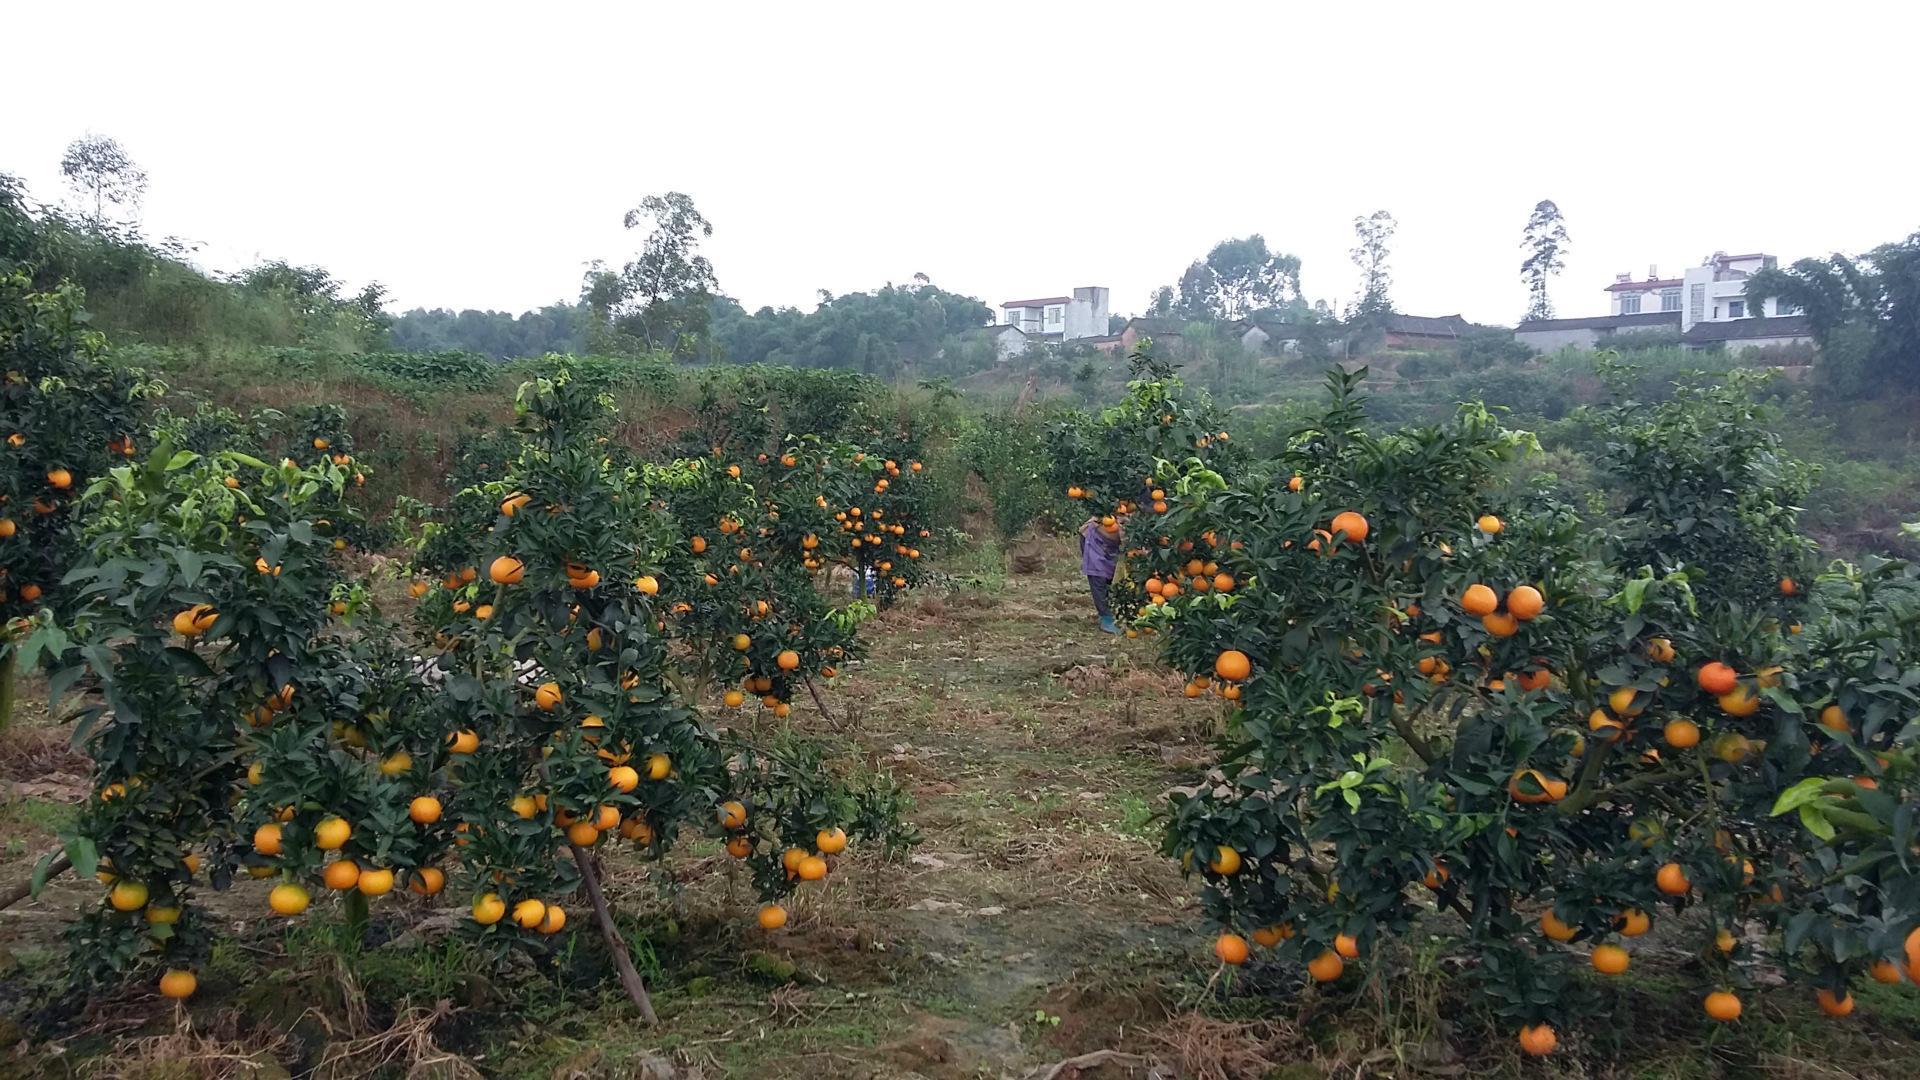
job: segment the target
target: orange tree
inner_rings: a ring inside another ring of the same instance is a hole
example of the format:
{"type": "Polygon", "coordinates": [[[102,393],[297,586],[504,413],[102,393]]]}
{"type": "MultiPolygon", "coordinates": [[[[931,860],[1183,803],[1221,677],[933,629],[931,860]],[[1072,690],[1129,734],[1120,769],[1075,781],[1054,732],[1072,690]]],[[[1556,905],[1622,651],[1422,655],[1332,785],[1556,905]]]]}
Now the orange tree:
{"type": "Polygon", "coordinates": [[[13,640],[25,628],[16,622],[46,607],[62,618],[73,609],[72,597],[60,581],[78,553],[80,542],[73,510],[81,492],[111,464],[136,453],[134,432],[141,429],[145,401],[162,388],[138,371],[114,366],[105,359],[105,336],[88,329],[79,289],[69,284],[37,292],[26,273],[0,274],[0,433],[6,468],[0,470],[0,618],[14,627],[0,642],[0,728],[11,714],[15,657],[13,640]]]}
{"type": "MultiPolygon", "coordinates": [[[[341,583],[328,530],[313,517],[312,504],[340,491],[348,475],[330,464],[274,467],[233,452],[207,456],[161,446],[143,462],[113,468],[91,485],[86,498],[86,553],[64,580],[78,606],[70,623],[40,626],[21,648],[50,656],[52,699],[78,684],[88,692],[73,735],[95,762],[94,792],[66,840],[67,854],[80,873],[98,873],[108,891],[71,931],[75,976],[93,982],[151,961],[167,968],[160,989],[176,998],[193,992],[192,962],[205,953],[210,926],[191,900],[199,883],[226,888],[238,866],[252,808],[239,792],[261,777],[246,762],[286,742],[290,731],[326,731],[331,717],[352,704],[357,688],[343,644],[327,630],[330,618],[358,604],[360,595],[341,583]]],[[[275,782],[277,830],[310,830],[323,812],[316,787],[275,782]]],[[[277,868],[292,880],[305,868],[291,861],[277,868]]]]}
{"type": "MultiPolygon", "coordinates": [[[[854,791],[793,754],[723,738],[677,694],[670,618],[679,602],[662,586],[676,553],[692,548],[647,481],[659,473],[614,464],[603,432],[610,410],[563,370],[523,386],[516,404],[520,451],[498,481],[464,490],[425,536],[419,558],[441,581],[415,583],[420,613],[441,649],[432,666],[442,687],[425,708],[445,747],[414,775],[436,802],[431,826],[450,838],[472,899],[475,934],[503,945],[529,946],[566,925],[559,898],[583,887],[631,996],[652,1015],[599,888],[588,850],[616,837],[631,841],[650,858],[662,858],[687,831],[709,834],[750,867],[764,899],[760,925],[776,930],[788,917],[778,901],[804,882],[821,880],[853,832],[897,830],[898,794],[884,781],[854,791]],[[490,507],[488,524],[476,526],[475,507],[490,507]]],[[[750,574],[751,552],[721,569],[729,579],[750,574]]]]}
{"type": "Polygon", "coordinates": [[[1353,375],[1334,374],[1332,405],[1273,461],[1230,479],[1193,461],[1156,475],[1173,497],[1162,528],[1234,583],[1201,591],[1170,554],[1157,566],[1163,597],[1140,621],[1164,629],[1167,658],[1191,675],[1190,696],[1213,689],[1230,702],[1230,737],[1209,775],[1172,795],[1164,849],[1203,879],[1206,910],[1224,926],[1215,953],[1231,965],[1248,961],[1250,941],[1305,960],[1312,978],[1327,983],[1438,908],[1459,918],[1481,999],[1531,1054],[1551,1052],[1566,1022],[1603,1009],[1602,984],[1629,965],[1637,938],[1652,928],[1698,946],[1708,1015],[1731,1019],[1755,968],[1772,965],[1811,984],[1830,1013],[1850,1010],[1848,979],[1920,977],[1920,877],[1911,858],[1917,768],[1905,720],[1917,702],[1909,680],[1920,644],[1920,595],[1907,565],[1835,566],[1807,587],[1791,512],[1809,477],[1785,459],[1740,387],[1689,389],[1662,406],[1624,406],[1589,417],[1608,441],[1601,457],[1627,494],[1593,519],[1499,480],[1533,443],[1473,405],[1439,426],[1367,433],[1353,375]],[[1770,956],[1751,947],[1751,928],[1782,930],[1786,948],[1770,956]]]}
{"type": "Polygon", "coordinates": [[[1172,377],[1171,368],[1144,353],[1132,357],[1133,375],[1122,402],[1098,413],[1069,412],[1050,423],[1045,434],[1056,490],[1063,493],[1068,508],[1056,515],[1076,527],[1087,517],[1096,517],[1111,534],[1127,533],[1127,573],[1117,575],[1111,597],[1117,615],[1128,619],[1159,594],[1145,590],[1151,568],[1177,556],[1182,563],[1192,551],[1192,538],[1177,537],[1163,524],[1176,500],[1158,477],[1169,461],[1188,463],[1187,467],[1238,470],[1246,458],[1231,441],[1223,416],[1204,392],[1188,390],[1172,377]]]}

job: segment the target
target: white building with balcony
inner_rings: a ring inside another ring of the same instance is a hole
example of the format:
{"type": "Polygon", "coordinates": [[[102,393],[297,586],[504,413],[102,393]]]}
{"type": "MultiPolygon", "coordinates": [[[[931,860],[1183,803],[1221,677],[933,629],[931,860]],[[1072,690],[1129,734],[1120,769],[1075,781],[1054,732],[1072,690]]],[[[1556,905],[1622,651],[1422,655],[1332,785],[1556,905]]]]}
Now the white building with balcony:
{"type": "Polygon", "coordinates": [[[1657,267],[1650,267],[1647,279],[1634,281],[1631,274],[1620,274],[1607,289],[1611,310],[1609,316],[1524,322],[1516,329],[1515,339],[1544,351],[1571,346],[1591,347],[1616,334],[1643,332],[1677,333],[1683,345],[1690,348],[1725,348],[1730,350],[1808,343],[1812,340],[1806,318],[1796,309],[1775,298],[1754,304],[1745,297],[1747,279],[1760,270],[1777,266],[1776,257],[1760,253],[1733,255],[1718,251],[1676,278],[1661,278],[1657,267]]]}

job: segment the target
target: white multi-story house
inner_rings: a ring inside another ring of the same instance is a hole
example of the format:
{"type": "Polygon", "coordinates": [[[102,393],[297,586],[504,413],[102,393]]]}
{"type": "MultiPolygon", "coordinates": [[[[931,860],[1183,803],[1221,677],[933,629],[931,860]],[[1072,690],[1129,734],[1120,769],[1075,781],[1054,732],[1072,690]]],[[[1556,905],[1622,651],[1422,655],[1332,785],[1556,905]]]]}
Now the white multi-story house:
{"type": "Polygon", "coordinates": [[[1015,327],[1028,337],[1066,341],[1105,336],[1109,333],[1109,290],[1104,287],[1081,287],[1074,290],[1073,295],[1010,301],[1002,303],[1002,325],[1015,327]]]}
{"type": "Polygon", "coordinates": [[[1676,278],[1662,278],[1656,267],[1650,267],[1647,279],[1635,281],[1630,274],[1620,274],[1608,288],[1611,311],[1608,316],[1523,322],[1514,333],[1517,340],[1545,351],[1570,346],[1590,347],[1615,334],[1641,332],[1675,332],[1686,347],[1739,349],[1811,342],[1806,318],[1797,310],[1775,298],[1754,304],[1745,297],[1746,282],[1756,271],[1778,265],[1776,257],[1760,253],[1733,255],[1718,251],[1676,278]]]}

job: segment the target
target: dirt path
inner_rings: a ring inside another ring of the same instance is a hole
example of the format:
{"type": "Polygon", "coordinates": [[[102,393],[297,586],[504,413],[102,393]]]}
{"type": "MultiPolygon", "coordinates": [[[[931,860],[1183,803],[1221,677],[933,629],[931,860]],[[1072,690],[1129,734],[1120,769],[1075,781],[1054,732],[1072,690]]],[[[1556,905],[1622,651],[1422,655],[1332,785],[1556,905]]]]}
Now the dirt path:
{"type": "MultiPolygon", "coordinates": [[[[962,589],[943,599],[923,599],[886,614],[873,629],[873,654],[832,698],[844,733],[909,786],[923,840],[904,866],[858,865],[828,903],[802,907],[787,950],[826,980],[807,997],[859,994],[858,1022],[806,1023],[730,1042],[714,1059],[729,1075],[791,1075],[971,1077],[1017,1076],[1080,1052],[1112,1046],[1169,1015],[1178,983],[1205,981],[1199,923],[1177,869],[1159,853],[1153,814],[1161,791],[1191,767],[1212,711],[1181,698],[1176,680],[1153,667],[1149,645],[1099,633],[1081,581],[1063,550],[1042,575],[1015,577],[995,592],[962,589]],[[853,940],[869,954],[855,965],[844,955],[806,959],[822,940],[853,940]]],[[[668,1041],[692,1049],[707,1035],[668,1041]]]]}

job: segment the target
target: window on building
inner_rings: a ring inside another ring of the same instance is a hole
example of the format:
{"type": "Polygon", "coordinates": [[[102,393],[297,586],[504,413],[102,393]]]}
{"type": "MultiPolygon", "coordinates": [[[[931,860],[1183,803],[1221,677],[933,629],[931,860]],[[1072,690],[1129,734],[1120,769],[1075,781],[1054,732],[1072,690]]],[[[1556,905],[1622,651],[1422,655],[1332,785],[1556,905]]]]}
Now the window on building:
{"type": "Polygon", "coordinates": [[[1676,312],[1681,310],[1681,290],[1677,287],[1662,289],[1660,294],[1661,302],[1660,311],[1665,312],[1676,312]]]}
{"type": "Polygon", "coordinates": [[[1044,321],[1048,324],[1056,324],[1062,321],[1064,307],[1056,305],[1054,306],[1049,306],[1044,309],[1044,321]]]}
{"type": "Polygon", "coordinates": [[[1782,316],[1797,315],[1801,313],[1801,309],[1797,306],[1783,299],[1775,299],[1775,312],[1776,316],[1782,316]]]}
{"type": "Polygon", "coordinates": [[[1705,287],[1702,283],[1690,285],[1689,297],[1690,321],[1697,322],[1703,319],[1705,308],[1705,287]]]}
{"type": "Polygon", "coordinates": [[[1745,302],[1742,300],[1729,301],[1728,308],[1728,317],[1737,319],[1745,317],[1745,302]]]}
{"type": "Polygon", "coordinates": [[[1622,296],[1620,300],[1620,314],[1632,314],[1639,313],[1641,309],[1641,296],[1637,294],[1628,294],[1622,296]]]}

